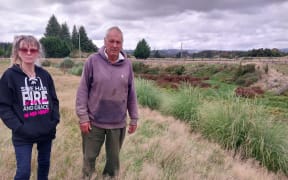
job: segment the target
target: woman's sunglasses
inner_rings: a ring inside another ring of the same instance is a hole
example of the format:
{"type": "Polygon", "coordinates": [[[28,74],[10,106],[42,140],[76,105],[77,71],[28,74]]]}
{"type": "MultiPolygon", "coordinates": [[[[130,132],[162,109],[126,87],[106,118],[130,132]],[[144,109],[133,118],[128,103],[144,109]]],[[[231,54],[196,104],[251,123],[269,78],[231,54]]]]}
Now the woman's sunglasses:
{"type": "Polygon", "coordinates": [[[31,54],[38,53],[39,50],[37,49],[33,49],[23,48],[19,48],[19,51],[23,53],[28,53],[30,51],[31,54]]]}

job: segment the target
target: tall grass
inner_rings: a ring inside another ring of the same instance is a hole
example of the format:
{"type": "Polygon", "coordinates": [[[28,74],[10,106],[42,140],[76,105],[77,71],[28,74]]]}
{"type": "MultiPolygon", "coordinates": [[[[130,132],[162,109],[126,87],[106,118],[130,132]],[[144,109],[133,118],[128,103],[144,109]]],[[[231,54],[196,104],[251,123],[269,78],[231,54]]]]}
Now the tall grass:
{"type": "Polygon", "coordinates": [[[200,118],[199,125],[200,129],[204,136],[215,140],[223,146],[228,149],[233,149],[237,150],[244,141],[247,136],[250,129],[259,124],[257,122],[261,114],[257,111],[256,107],[251,106],[248,101],[243,102],[236,98],[231,99],[227,101],[219,101],[205,102],[200,106],[199,111],[199,120],[200,118]]]}
{"type": "Polygon", "coordinates": [[[151,81],[146,80],[142,79],[136,79],[135,82],[136,89],[137,93],[137,97],[138,101],[142,106],[151,108],[152,109],[159,109],[161,102],[161,94],[159,90],[153,82],[151,81]]]}
{"type": "Polygon", "coordinates": [[[199,88],[197,88],[190,86],[186,84],[183,84],[181,88],[180,88],[178,92],[171,92],[170,94],[166,94],[166,98],[161,107],[161,112],[171,115],[177,118],[185,121],[194,126],[198,123],[196,122],[198,117],[197,112],[198,114],[198,107],[200,103],[202,96],[199,88]]]}
{"type": "Polygon", "coordinates": [[[242,145],[243,153],[246,157],[253,157],[261,162],[261,164],[265,166],[270,170],[276,172],[279,170],[283,172],[287,175],[288,173],[288,140],[287,125],[282,123],[275,123],[267,122],[267,124],[261,126],[263,127],[255,128],[251,129],[251,132],[249,132],[249,137],[247,137],[246,142],[242,145]]]}
{"type": "Polygon", "coordinates": [[[239,152],[243,158],[253,157],[270,170],[276,171],[280,170],[287,174],[288,172],[288,144],[287,135],[288,137],[287,125],[278,123],[272,120],[273,117],[267,114],[262,106],[256,105],[256,102],[250,101],[244,101],[235,97],[231,97],[231,99],[223,101],[204,102],[199,108],[199,127],[202,134],[212,140],[216,141],[226,149],[232,149],[239,152]]]}
{"type": "Polygon", "coordinates": [[[221,95],[211,98],[211,94],[215,93],[208,92],[208,98],[204,96],[207,92],[203,90],[186,85],[184,85],[176,92],[162,92],[162,99],[157,99],[161,96],[159,90],[155,93],[155,85],[147,81],[143,81],[137,89],[141,89],[143,92],[138,94],[140,103],[144,102],[144,105],[150,107],[148,102],[157,103],[157,108],[160,107],[160,112],[173,116],[186,122],[191,125],[192,129],[200,132],[209,139],[217,142],[226,149],[233,150],[244,158],[248,158],[252,157],[259,161],[262,165],[275,172],[281,171],[288,175],[288,129],[287,125],[277,123],[270,114],[266,113],[264,106],[259,105],[259,102],[248,100],[244,100],[228,93],[225,96],[221,95]]]}

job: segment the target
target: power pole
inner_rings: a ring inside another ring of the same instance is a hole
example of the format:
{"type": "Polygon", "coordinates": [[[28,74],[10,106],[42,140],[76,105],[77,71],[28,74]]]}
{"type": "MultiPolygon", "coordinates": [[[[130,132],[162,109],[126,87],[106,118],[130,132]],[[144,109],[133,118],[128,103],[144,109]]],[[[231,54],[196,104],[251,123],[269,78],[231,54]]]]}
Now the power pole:
{"type": "Polygon", "coordinates": [[[180,58],[182,58],[182,41],[181,43],[181,47],[180,54],[180,58]]]}

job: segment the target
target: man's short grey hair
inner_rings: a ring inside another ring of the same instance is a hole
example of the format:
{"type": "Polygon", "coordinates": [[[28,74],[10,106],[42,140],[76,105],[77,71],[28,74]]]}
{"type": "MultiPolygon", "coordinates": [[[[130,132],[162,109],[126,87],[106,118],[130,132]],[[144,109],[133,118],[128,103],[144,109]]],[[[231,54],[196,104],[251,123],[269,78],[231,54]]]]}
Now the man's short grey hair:
{"type": "Polygon", "coordinates": [[[123,34],[121,30],[118,26],[113,26],[109,28],[106,32],[105,38],[107,38],[108,34],[113,30],[114,30],[118,31],[121,35],[122,39],[122,41],[124,41],[123,34]]]}

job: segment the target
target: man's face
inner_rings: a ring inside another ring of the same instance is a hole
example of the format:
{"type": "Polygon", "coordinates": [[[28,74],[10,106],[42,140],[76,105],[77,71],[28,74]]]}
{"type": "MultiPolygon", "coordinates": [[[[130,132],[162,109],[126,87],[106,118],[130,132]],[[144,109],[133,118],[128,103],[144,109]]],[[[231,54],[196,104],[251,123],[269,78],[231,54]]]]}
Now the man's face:
{"type": "Polygon", "coordinates": [[[116,30],[111,30],[107,35],[107,36],[104,40],[105,45],[106,49],[106,53],[107,53],[109,59],[112,60],[117,60],[119,53],[122,50],[123,40],[121,33],[116,30]]]}

